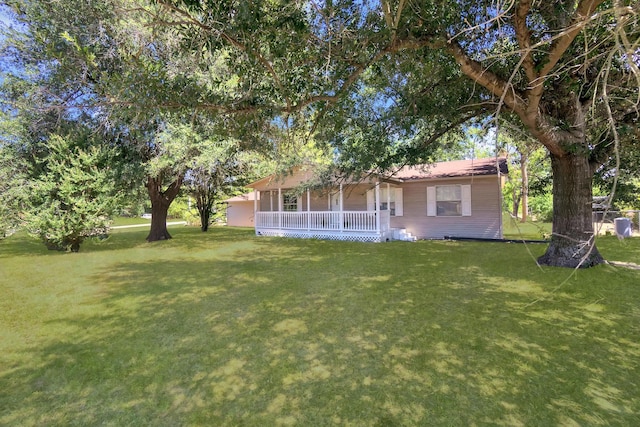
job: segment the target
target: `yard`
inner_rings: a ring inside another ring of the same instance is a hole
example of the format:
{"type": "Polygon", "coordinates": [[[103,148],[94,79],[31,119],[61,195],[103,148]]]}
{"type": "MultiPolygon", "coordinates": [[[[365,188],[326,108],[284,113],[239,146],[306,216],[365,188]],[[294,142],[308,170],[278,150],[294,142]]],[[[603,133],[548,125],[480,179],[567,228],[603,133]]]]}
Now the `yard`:
{"type": "MultiPolygon", "coordinates": [[[[0,425],[299,425],[303,426],[522,425],[640,425],[640,270],[605,265],[583,271],[535,267],[534,257],[544,253],[544,244],[431,241],[375,244],[253,237],[252,230],[215,228],[205,235],[195,228],[172,228],[173,241],[146,244],[147,229],[117,230],[106,241],[86,243],[78,254],[49,253],[43,245],[18,233],[0,244],[0,425]]],[[[606,259],[640,263],[640,239],[600,238],[599,247],[606,259]]]]}

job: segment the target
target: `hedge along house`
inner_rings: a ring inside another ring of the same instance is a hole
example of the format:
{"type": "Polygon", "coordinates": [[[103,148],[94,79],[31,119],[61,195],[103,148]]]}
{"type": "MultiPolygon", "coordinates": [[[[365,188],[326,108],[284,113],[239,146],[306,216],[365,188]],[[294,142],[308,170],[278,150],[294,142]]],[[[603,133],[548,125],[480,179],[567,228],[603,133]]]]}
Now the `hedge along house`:
{"type": "Polygon", "coordinates": [[[405,167],[388,175],[371,175],[363,179],[338,180],[321,189],[299,190],[313,179],[313,171],[296,168],[287,176],[269,176],[249,185],[254,191],[254,222],[256,235],[378,242],[392,240],[441,239],[449,237],[502,239],[502,187],[504,176],[508,172],[505,158],[489,158],[438,163],[430,165],[405,167]]]}

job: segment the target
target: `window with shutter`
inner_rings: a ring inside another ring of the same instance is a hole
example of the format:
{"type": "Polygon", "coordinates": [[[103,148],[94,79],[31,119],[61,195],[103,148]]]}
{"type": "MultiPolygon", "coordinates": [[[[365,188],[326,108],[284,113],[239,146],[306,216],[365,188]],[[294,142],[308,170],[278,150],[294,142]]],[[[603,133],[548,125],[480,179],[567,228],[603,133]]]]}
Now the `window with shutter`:
{"type": "Polygon", "coordinates": [[[435,186],[427,187],[427,216],[471,216],[471,185],[443,185],[441,186],[435,186]]]}
{"type": "Polygon", "coordinates": [[[436,216],[437,212],[436,205],[436,187],[431,186],[433,187],[427,187],[427,216],[436,216]]]}
{"type": "Polygon", "coordinates": [[[471,185],[461,185],[461,215],[464,216],[471,216],[471,185]]]}

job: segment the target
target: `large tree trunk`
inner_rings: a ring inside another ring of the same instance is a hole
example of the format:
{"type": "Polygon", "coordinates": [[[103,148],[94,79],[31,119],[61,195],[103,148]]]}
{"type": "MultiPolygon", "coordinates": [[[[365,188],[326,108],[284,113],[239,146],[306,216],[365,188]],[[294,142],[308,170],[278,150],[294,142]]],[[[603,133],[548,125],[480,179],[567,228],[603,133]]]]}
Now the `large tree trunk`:
{"type": "Polygon", "coordinates": [[[166,203],[161,199],[154,201],[152,200],[152,214],[150,231],[146,239],[149,242],[172,239],[172,237],[168,231],[167,226],[167,219],[169,204],[166,203]]]}
{"type": "Polygon", "coordinates": [[[166,191],[162,191],[162,178],[148,177],[147,184],[147,189],[151,201],[152,213],[151,226],[150,231],[146,239],[149,242],[172,239],[167,229],[167,220],[168,210],[170,205],[177,195],[182,183],[181,177],[171,183],[166,191]]]}
{"type": "Polygon", "coordinates": [[[209,227],[210,219],[210,211],[206,209],[204,209],[200,211],[201,229],[202,232],[207,232],[209,227]]]}
{"type": "Polygon", "coordinates": [[[551,159],[553,175],[553,232],[550,244],[545,254],[537,260],[542,265],[576,268],[584,268],[593,266],[604,262],[595,244],[592,219],[592,186],[593,170],[586,156],[577,154],[567,154],[561,157],[551,154],[551,159]]]}

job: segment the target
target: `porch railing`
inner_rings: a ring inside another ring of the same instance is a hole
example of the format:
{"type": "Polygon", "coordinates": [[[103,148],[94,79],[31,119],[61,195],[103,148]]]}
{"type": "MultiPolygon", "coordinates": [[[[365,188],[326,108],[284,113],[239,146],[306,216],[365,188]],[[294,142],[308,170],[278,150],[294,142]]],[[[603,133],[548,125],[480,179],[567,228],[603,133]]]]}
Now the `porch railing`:
{"type": "Polygon", "coordinates": [[[345,232],[352,232],[375,233],[385,232],[389,230],[389,211],[380,211],[380,221],[378,222],[376,217],[377,213],[374,211],[314,211],[291,212],[280,211],[276,212],[256,212],[255,228],[294,230],[322,231],[345,232]]]}

